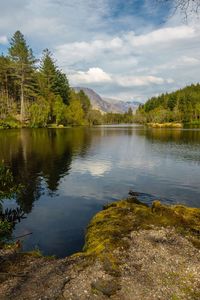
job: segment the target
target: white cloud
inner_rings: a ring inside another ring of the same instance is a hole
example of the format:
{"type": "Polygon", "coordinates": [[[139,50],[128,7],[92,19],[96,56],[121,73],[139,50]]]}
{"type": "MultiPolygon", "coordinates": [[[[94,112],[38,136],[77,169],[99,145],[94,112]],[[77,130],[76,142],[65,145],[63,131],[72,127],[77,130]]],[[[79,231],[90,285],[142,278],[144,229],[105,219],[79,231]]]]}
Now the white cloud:
{"type": "Polygon", "coordinates": [[[96,177],[100,177],[104,175],[111,170],[111,163],[107,161],[84,161],[76,160],[78,161],[74,161],[72,168],[74,172],[77,172],[83,174],[88,173],[96,177]]]}
{"type": "MultiPolygon", "coordinates": [[[[43,48],[49,48],[54,52],[57,63],[67,74],[72,85],[80,84],[84,86],[92,87],[101,95],[114,98],[144,100],[153,95],[172,90],[197,81],[200,77],[200,23],[198,19],[190,21],[185,25],[178,14],[168,19],[169,10],[164,11],[164,7],[152,7],[151,1],[121,1],[122,7],[120,1],[110,0],[75,0],[71,1],[67,0],[22,0],[16,1],[8,0],[1,3],[0,18],[0,44],[7,44],[6,36],[10,37],[18,29],[24,33],[28,43],[39,57],[43,48]]],[[[3,52],[6,46],[2,46],[3,52]]]]}
{"type": "Polygon", "coordinates": [[[0,36],[0,44],[4,45],[8,43],[8,41],[7,36],[3,35],[4,36],[0,36]]]}
{"type": "Polygon", "coordinates": [[[200,35],[199,24],[195,25],[180,25],[152,30],[148,33],[139,35],[132,32],[126,32],[113,37],[109,41],[107,35],[101,39],[78,43],[70,43],[70,52],[67,45],[69,61],[75,62],[78,56],[78,63],[65,65],[66,60],[63,52],[62,56],[58,51],[56,55],[60,58],[61,64],[65,67],[66,71],[69,66],[71,68],[70,72],[73,85],[81,83],[86,86],[92,87],[105,96],[126,99],[134,98],[140,100],[144,100],[154,95],[180,88],[187,84],[197,81],[200,75],[199,65],[200,61],[200,35]],[[88,70],[93,69],[94,66],[102,71],[98,79],[88,70]],[[82,70],[80,73],[80,65],[82,70]]]}
{"type": "Polygon", "coordinates": [[[134,47],[148,46],[163,43],[165,44],[170,43],[174,41],[191,39],[197,35],[199,35],[195,29],[196,28],[192,27],[184,25],[185,26],[170,27],[158,29],[146,34],[141,35],[137,35],[133,32],[128,33],[125,39],[134,47]]]}
{"type": "Polygon", "coordinates": [[[98,57],[103,55],[106,51],[107,55],[108,53],[112,54],[113,52],[118,51],[123,47],[123,42],[120,37],[115,37],[109,40],[107,38],[105,39],[101,39],[94,40],[90,42],[86,42],[84,41],[71,43],[63,44],[60,45],[55,48],[56,54],[56,56],[58,56],[60,61],[61,61],[64,65],[67,58],[70,64],[76,63],[82,61],[87,61],[89,60],[90,62],[98,57]]]}
{"type": "Polygon", "coordinates": [[[200,62],[200,60],[196,58],[193,57],[183,56],[178,60],[178,64],[181,65],[181,64],[185,66],[186,65],[192,65],[199,64],[200,62]]]}
{"type": "Polygon", "coordinates": [[[156,72],[160,70],[164,70],[175,69],[195,66],[199,64],[200,64],[200,59],[194,58],[196,57],[191,57],[183,55],[184,56],[179,57],[168,62],[164,64],[159,65],[154,68],[154,72],[156,72]]]}
{"type": "Polygon", "coordinates": [[[134,77],[128,76],[130,77],[121,77],[117,78],[117,80],[118,84],[124,87],[139,86],[145,86],[149,85],[154,84],[158,85],[166,83],[172,83],[173,81],[173,79],[163,79],[163,78],[150,75],[148,76],[142,76],[134,77]]]}
{"type": "Polygon", "coordinates": [[[112,81],[111,76],[102,70],[103,69],[92,67],[94,68],[90,68],[87,72],[79,71],[75,74],[71,75],[70,78],[72,83],[76,83],[80,84],[85,83],[91,84],[89,83],[104,83],[112,81]]]}
{"type": "Polygon", "coordinates": [[[126,87],[131,87],[146,86],[154,84],[159,85],[166,83],[173,83],[173,79],[169,78],[165,79],[163,78],[150,75],[146,76],[128,76],[112,75],[105,72],[101,69],[92,67],[94,68],[91,68],[87,71],[79,71],[76,73],[70,75],[70,79],[73,85],[86,84],[108,83],[112,83],[119,86],[126,87]]]}

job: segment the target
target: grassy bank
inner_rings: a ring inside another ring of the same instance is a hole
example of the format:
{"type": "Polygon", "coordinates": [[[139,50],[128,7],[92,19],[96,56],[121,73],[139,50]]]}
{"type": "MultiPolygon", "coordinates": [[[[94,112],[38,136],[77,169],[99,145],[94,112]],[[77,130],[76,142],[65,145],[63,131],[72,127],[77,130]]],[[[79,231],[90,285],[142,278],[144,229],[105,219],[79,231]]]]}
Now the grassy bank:
{"type": "Polygon", "coordinates": [[[183,124],[181,123],[168,122],[166,123],[147,123],[147,126],[153,128],[182,128],[183,126],[183,124]]]}

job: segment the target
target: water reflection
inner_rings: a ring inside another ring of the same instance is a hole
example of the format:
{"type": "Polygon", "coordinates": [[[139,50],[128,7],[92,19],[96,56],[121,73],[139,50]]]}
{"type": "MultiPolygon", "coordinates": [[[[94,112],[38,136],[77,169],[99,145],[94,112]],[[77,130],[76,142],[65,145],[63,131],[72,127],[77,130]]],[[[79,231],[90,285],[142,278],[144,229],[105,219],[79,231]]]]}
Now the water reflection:
{"type": "Polygon", "coordinates": [[[26,214],[27,218],[20,223],[16,225],[15,235],[22,235],[28,232],[34,232],[31,236],[26,237],[24,244],[24,249],[29,250],[36,246],[40,248],[45,254],[55,254],[61,257],[79,250],[83,244],[85,228],[92,216],[107,202],[126,197],[130,189],[138,191],[142,199],[148,203],[156,198],[160,198],[165,202],[174,203],[179,202],[193,206],[200,206],[200,188],[199,184],[200,172],[200,154],[199,150],[200,142],[200,130],[154,129],[149,129],[141,127],[99,127],[94,128],[48,129],[28,130],[30,129],[0,131],[0,160],[4,160],[12,169],[16,182],[24,184],[24,191],[17,197],[16,201],[5,203],[9,206],[18,204],[26,214]]]}
{"type": "Polygon", "coordinates": [[[44,181],[46,186],[51,194],[57,191],[59,184],[61,178],[69,173],[73,156],[78,155],[84,157],[90,144],[90,136],[87,131],[82,128],[74,130],[55,130],[41,129],[35,130],[21,129],[23,130],[0,131],[0,144],[1,142],[0,161],[4,160],[6,164],[10,166],[13,172],[14,177],[17,183],[22,183],[24,188],[22,193],[15,199],[26,214],[31,211],[34,201],[39,199],[44,189],[44,181]]]}

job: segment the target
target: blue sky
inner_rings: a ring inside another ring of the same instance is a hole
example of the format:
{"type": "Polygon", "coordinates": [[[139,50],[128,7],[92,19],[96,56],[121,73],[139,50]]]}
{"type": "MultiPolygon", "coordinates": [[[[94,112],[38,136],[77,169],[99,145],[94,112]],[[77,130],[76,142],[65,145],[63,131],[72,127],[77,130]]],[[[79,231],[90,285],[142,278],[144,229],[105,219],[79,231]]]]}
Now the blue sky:
{"type": "Polygon", "coordinates": [[[53,52],[58,64],[67,74],[72,86],[84,86],[93,88],[102,96],[125,100],[135,99],[143,102],[150,97],[167,91],[171,91],[193,82],[198,82],[200,75],[200,21],[195,17],[189,18],[187,24],[183,20],[183,16],[178,12],[173,16],[171,4],[173,0],[164,5],[158,5],[158,1],[154,0],[75,0],[71,1],[67,0],[8,0],[1,4],[0,15],[0,52],[5,52],[9,44],[9,39],[16,30],[21,30],[24,34],[28,43],[32,48],[36,56],[40,56],[43,48],[48,48],[53,52]]]}

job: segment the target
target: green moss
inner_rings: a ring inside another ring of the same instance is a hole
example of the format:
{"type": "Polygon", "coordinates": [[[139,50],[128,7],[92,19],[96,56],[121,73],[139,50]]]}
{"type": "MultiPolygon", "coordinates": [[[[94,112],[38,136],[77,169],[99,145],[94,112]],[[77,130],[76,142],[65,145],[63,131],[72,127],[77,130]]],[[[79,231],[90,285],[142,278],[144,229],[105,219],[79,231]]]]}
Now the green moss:
{"type": "Polygon", "coordinates": [[[103,294],[108,297],[112,296],[113,295],[119,290],[121,289],[121,288],[120,284],[118,280],[113,280],[97,279],[96,281],[92,282],[91,286],[93,294],[99,294],[99,292],[103,294]]]}
{"type": "Polygon", "coordinates": [[[29,256],[39,258],[43,257],[43,255],[40,249],[39,248],[36,248],[33,250],[25,253],[23,254],[29,256]]]}
{"type": "Polygon", "coordinates": [[[195,246],[200,246],[200,240],[199,236],[200,228],[200,209],[186,207],[182,205],[176,205],[170,206],[162,205],[159,201],[155,201],[151,208],[141,203],[135,198],[128,198],[130,199],[118,201],[104,207],[104,210],[95,215],[88,227],[86,236],[86,240],[84,248],[84,253],[91,255],[101,256],[106,253],[111,253],[118,247],[127,247],[127,243],[125,238],[132,231],[140,229],[148,229],[153,227],[151,226],[162,227],[166,227],[171,226],[175,227],[177,231],[185,236],[193,242],[195,246]]]}
{"type": "Polygon", "coordinates": [[[175,294],[173,295],[172,296],[171,300],[181,300],[180,297],[179,297],[175,294]]]}

